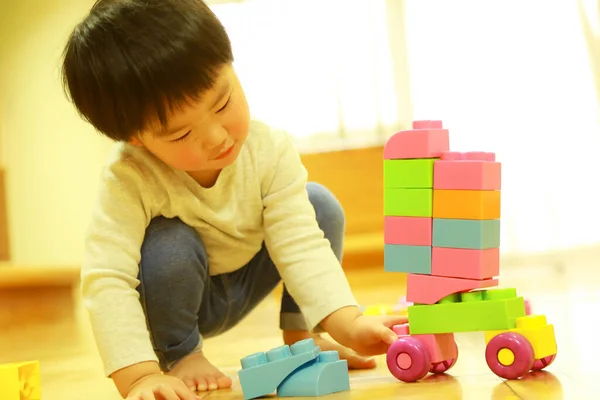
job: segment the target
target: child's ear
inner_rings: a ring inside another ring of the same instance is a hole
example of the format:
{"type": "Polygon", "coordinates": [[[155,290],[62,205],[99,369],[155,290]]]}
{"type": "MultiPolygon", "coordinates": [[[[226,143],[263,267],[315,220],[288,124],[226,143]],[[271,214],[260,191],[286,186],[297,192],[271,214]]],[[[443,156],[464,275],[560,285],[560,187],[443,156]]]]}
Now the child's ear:
{"type": "Polygon", "coordinates": [[[132,136],[128,141],[128,143],[134,146],[138,147],[142,147],[143,145],[143,144],[137,136],[132,136]]]}

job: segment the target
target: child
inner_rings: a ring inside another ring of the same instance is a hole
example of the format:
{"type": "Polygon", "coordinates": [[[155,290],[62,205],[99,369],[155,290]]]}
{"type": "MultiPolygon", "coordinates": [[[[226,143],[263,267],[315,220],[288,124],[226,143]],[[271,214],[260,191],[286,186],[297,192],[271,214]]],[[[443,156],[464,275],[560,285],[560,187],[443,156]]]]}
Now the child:
{"type": "Polygon", "coordinates": [[[323,350],[334,349],[355,368],[372,368],[374,363],[357,355],[381,355],[396,338],[390,326],[406,321],[404,317],[373,317],[361,315],[340,265],[345,217],[337,200],[322,186],[306,182],[307,174],[287,135],[251,120],[244,92],[233,67],[232,49],[226,32],[210,9],[199,0],[99,0],[70,36],[64,52],[63,76],[65,88],[78,112],[100,132],[117,142],[101,178],[98,200],[87,235],[82,273],[82,291],[106,374],[111,377],[122,396],[132,399],[194,399],[194,391],[230,387],[232,382],[203,356],[202,340],[235,327],[282,279],[285,285],[279,322],[286,345],[312,336],[323,350]],[[320,330],[328,332],[337,344],[317,335],[320,330]]]}

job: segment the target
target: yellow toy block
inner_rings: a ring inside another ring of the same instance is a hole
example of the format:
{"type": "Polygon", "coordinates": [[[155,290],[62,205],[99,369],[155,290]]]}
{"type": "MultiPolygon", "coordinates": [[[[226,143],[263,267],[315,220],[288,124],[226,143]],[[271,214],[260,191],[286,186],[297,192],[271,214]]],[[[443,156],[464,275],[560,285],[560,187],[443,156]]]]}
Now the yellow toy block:
{"type": "Polygon", "coordinates": [[[516,328],[508,330],[494,330],[485,332],[485,341],[487,345],[492,338],[504,332],[514,332],[522,335],[532,344],[535,359],[541,359],[551,355],[557,354],[557,348],[554,329],[553,325],[548,325],[546,321],[546,317],[542,315],[530,315],[528,316],[520,317],[516,319],[516,328]]]}
{"type": "Polygon", "coordinates": [[[38,361],[26,362],[0,365],[0,399],[5,400],[41,400],[40,366],[38,361]]]}

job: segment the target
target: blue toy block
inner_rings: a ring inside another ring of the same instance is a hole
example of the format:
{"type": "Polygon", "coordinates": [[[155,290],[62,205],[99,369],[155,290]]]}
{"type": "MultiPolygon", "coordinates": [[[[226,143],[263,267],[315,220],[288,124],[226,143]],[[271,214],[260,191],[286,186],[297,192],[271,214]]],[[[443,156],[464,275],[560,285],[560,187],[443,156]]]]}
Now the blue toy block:
{"type": "Polygon", "coordinates": [[[392,244],[384,244],[384,270],[390,272],[416,273],[421,274],[426,274],[430,275],[432,270],[432,246],[426,246],[402,245],[392,244]]]}
{"type": "Polygon", "coordinates": [[[447,219],[433,218],[432,247],[458,248],[467,249],[483,249],[498,248],[500,245],[500,219],[485,220],[447,219]]]}
{"type": "Polygon", "coordinates": [[[244,397],[247,400],[267,395],[275,392],[283,380],[289,376],[292,372],[308,362],[316,359],[321,349],[316,346],[313,339],[307,339],[295,343],[291,346],[281,346],[270,350],[265,353],[261,352],[252,354],[246,357],[241,360],[242,369],[238,373],[244,397]]]}
{"type": "Polygon", "coordinates": [[[350,385],[347,361],[339,359],[339,353],[336,351],[327,351],[319,353],[318,358],[303,365],[282,382],[277,391],[277,395],[283,397],[312,397],[321,396],[343,391],[350,389],[350,385]]]}

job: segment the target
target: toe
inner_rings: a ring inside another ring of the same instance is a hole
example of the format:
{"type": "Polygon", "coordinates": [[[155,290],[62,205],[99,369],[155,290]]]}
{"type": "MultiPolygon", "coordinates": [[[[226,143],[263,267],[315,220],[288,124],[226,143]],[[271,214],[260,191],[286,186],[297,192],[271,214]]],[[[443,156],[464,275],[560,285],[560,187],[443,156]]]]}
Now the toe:
{"type": "Polygon", "coordinates": [[[210,376],[206,378],[206,380],[208,385],[208,389],[211,390],[216,390],[218,387],[216,378],[212,376],[210,376]]]}
{"type": "Polygon", "coordinates": [[[192,378],[184,378],[183,381],[187,388],[188,388],[193,391],[196,391],[197,387],[197,385],[194,379],[192,378]]]}
{"type": "Polygon", "coordinates": [[[216,381],[220,389],[229,388],[232,386],[232,379],[226,376],[219,376],[216,381]]]}
{"type": "Polygon", "coordinates": [[[208,389],[208,383],[206,379],[204,378],[197,378],[196,381],[197,387],[197,391],[201,392],[209,390],[208,389]]]}

